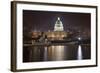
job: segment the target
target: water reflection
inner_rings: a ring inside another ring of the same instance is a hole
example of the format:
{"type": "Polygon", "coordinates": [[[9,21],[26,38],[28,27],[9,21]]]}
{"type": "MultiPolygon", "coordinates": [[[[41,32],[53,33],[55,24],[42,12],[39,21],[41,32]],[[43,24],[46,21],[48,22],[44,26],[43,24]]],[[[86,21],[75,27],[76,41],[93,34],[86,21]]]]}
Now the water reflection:
{"type": "Polygon", "coordinates": [[[64,54],[65,49],[64,51],[65,47],[66,46],[52,46],[48,47],[49,51],[48,50],[49,58],[49,59],[57,61],[55,60],[63,60],[64,58],[65,52],[64,54]],[[50,51],[51,50],[53,51],[50,51]]]}
{"type": "Polygon", "coordinates": [[[78,51],[77,58],[78,60],[82,60],[82,48],[80,44],[78,47],[78,51]]]}
{"type": "Polygon", "coordinates": [[[47,61],[48,59],[48,53],[47,49],[49,48],[45,47],[44,50],[44,61],[47,61]]]}
{"type": "Polygon", "coordinates": [[[24,47],[23,52],[23,62],[32,62],[47,61],[54,61],[69,60],[75,60],[90,59],[91,58],[91,54],[90,51],[91,53],[90,45],[67,45],[61,46],[63,45],[59,45],[57,46],[36,46],[24,47]]]}

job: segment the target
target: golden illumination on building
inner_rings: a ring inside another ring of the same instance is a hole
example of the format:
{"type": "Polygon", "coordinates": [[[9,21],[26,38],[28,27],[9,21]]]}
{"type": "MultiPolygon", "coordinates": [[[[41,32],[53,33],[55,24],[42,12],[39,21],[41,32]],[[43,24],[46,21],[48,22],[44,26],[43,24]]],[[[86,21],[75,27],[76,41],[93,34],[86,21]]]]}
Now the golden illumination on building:
{"type": "Polygon", "coordinates": [[[35,31],[33,32],[32,33],[32,38],[36,38],[41,35],[41,32],[35,31]]]}
{"type": "Polygon", "coordinates": [[[54,31],[64,31],[64,29],[61,19],[60,21],[60,17],[58,17],[54,27],[54,31]]]}
{"type": "Polygon", "coordinates": [[[54,30],[52,31],[48,30],[50,31],[45,32],[37,31],[39,32],[36,31],[32,32],[32,38],[36,38],[46,36],[46,39],[51,40],[62,40],[66,37],[68,37],[69,33],[65,31],[64,32],[64,28],[61,20],[60,21],[60,17],[58,17],[56,22],[54,26],[54,30]]]}
{"type": "Polygon", "coordinates": [[[54,31],[50,32],[46,32],[47,38],[53,40],[63,40],[65,36],[66,38],[68,34],[69,33],[62,31],[54,31]]]}
{"type": "Polygon", "coordinates": [[[47,32],[46,31],[47,38],[53,40],[63,40],[65,36],[66,38],[68,35],[68,33],[64,31],[64,29],[61,19],[60,21],[60,17],[58,17],[56,22],[54,26],[54,31],[50,32],[51,31],[47,32]]]}

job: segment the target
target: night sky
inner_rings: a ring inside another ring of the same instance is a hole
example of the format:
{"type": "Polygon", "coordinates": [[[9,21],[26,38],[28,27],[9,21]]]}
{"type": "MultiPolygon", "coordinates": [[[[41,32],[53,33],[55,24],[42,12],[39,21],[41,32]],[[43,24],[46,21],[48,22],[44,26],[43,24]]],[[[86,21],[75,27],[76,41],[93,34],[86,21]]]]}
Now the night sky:
{"type": "Polygon", "coordinates": [[[60,18],[64,26],[64,31],[72,30],[75,31],[82,31],[87,32],[85,31],[90,31],[91,27],[91,22],[90,18],[91,20],[91,15],[88,13],[76,13],[72,12],[74,13],[68,12],[61,12],[47,11],[39,11],[27,10],[23,10],[23,29],[25,30],[32,31],[36,30],[37,31],[46,31],[50,30],[53,31],[54,29],[54,25],[57,19],[57,17],[61,17],[60,18]]]}

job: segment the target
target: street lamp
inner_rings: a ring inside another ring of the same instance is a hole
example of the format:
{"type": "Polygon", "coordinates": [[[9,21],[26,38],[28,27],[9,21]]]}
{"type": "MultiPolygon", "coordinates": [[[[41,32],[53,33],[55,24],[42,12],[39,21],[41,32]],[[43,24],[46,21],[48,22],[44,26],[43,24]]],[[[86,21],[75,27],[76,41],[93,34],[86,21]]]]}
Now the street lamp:
{"type": "Polygon", "coordinates": [[[80,37],[78,37],[79,42],[82,38],[80,37]]]}
{"type": "Polygon", "coordinates": [[[81,43],[82,38],[80,37],[78,37],[78,44],[82,44],[81,43]]]}

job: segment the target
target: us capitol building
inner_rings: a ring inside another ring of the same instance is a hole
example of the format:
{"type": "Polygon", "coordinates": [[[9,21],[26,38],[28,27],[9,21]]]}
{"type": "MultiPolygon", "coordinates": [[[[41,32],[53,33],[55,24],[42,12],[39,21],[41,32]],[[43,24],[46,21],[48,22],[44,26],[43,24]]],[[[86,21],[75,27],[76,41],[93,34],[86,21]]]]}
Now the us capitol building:
{"type": "Polygon", "coordinates": [[[41,32],[37,31],[33,31],[32,34],[33,43],[35,40],[41,41],[46,40],[51,40],[49,41],[54,40],[52,41],[57,40],[62,40],[68,36],[70,34],[68,32],[64,31],[64,29],[61,19],[60,21],[60,17],[58,17],[56,23],[55,21],[54,30],[53,31],[47,30],[49,31],[43,32],[39,31],[41,32]]]}

